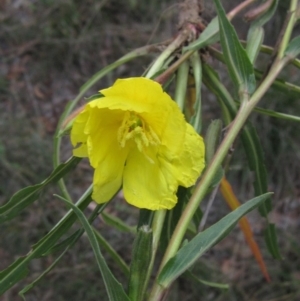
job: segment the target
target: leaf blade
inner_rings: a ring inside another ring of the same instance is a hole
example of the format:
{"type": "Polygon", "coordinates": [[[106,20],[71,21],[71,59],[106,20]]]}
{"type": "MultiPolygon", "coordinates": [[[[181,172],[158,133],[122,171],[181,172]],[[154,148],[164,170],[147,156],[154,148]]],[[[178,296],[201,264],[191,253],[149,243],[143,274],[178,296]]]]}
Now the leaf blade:
{"type": "Polygon", "coordinates": [[[253,67],[245,50],[241,44],[234,28],[231,24],[227,18],[223,8],[219,0],[214,0],[217,10],[219,20],[220,30],[220,39],[222,47],[224,54],[225,61],[231,78],[237,89],[239,94],[245,94],[243,93],[251,94],[253,93],[256,85],[253,67]]]}
{"type": "Polygon", "coordinates": [[[218,222],[209,228],[195,236],[192,240],[179,250],[176,255],[169,260],[164,267],[158,277],[157,281],[161,286],[166,287],[180,275],[184,272],[206,251],[222,239],[231,230],[241,217],[259,205],[265,198],[269,197],[270,193],[266,193],[247,202],[240,207],[223,218],[218,222]]]}
{"type": "Polygon", "coordinates": [[[72,157],[66,162],[61,164],[52,172],[48,178],[39,184],[27,187],[22,189],[13,195],[9,201],[0,208],[0,223],[7,221],[18,215],[21,211],[34,202],[38,197],[42,189],[46,187],[48,184],[56,182],[60,179],[72,169],[77,165],[81,158],[72,157]]]}
{"type": "MultiPolygon", "coordinates": [[[[73,224],[76,220],[75,214],[71,211],[66,214],[52,230],[44,237],[37,243],[33,245],[32,249],[26,256],[19,258],[8,267],[0,272],[0,295],[2,294],[22,279],[28,274],[28,270],[27,266],[32,259],[37,258],[44,255],[58,240],[73,224]]],[[[82,211],[87,207],[91,200],[91,186],[76,204],[82,211]]]]}
{"type": "Polygon", "coordinates": [[[116,279],[113,275],[108,267],[104,258],[102,254],[97,240],[93,230],[87,219],[81,210],[78,209],[74,204],[63,198],[57,195],[57,196],[71,208],[77,216],[83,227],[89,239],[95,255],[96,259],[98,265],[104,281],[109,298],[109,300],[114,301],[130,301],[124,290],[122,286],[116,279]]]}

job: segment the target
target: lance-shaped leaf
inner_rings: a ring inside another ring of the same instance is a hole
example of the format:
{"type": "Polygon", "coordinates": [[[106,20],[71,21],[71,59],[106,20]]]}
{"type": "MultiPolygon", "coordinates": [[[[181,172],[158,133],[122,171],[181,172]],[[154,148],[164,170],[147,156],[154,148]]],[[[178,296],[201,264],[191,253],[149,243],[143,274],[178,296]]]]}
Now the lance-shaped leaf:
{"type": "Polygon", "coordinates": [[[192,50],[198,50],[204,47],[217,42],[219,41],[219,22],[217,17],[215,17],[208,25],[205,29],[200,35],[198,39],[184,48],[185,51],[192,50]]]}
{"type": "Polygon", "coordinates": [[[19,294],[25,300],[26,300],[24,295],[33,288],[50,272],[57,264],[62,258],[65,254],[75,243],[82,234],[83,233],[82,229],[75,231],[74,235],[70,236],[70,239],[68,240],[68,244],[64,250],[51,264],[47,269],[43,271],[43,273],[39,275],[36,279],[29,284],[20,291],[19,294]]]}
{"type": "Polygon", "coordinates": [[[38,198],[40,193],[42,189],[46,187],[48,184],[56,182],[73,169],[79,162],[82,159],[80,158],[73,157],[65,163],[59,165],[51,174],[48,178],[41,183],[36,185],[30,186],[23,189],[14,194],[10,200],[4,205],[0,209],[0,223],[7,221],[18,215],[21,211],[32,203],[38,198]]]}
{"type": "Polygon", "coordinates": [[[263,25],[267,22],[268,22],[275,12],[277,7],[278,1],[279,0],[275,0],[271,1],[265,2],[261,5],[262,11],[262,15],[261,15],[251,23],[250,29],[249,29],[247,37],[247,45],[246,50],[250,60],[252,63],[256,61],[255,60],[260,51],[264,36],[264,34],[263,25]]]}
{"type": "Polygon", "coordinates": [[[252,94],[255,88],[255,78],[254,74],[253,67],[245,50],[241,44],[235,31],[233,27],[227,18],[223,8],[219,0],[214,0],[217,10],[219,19],[220,31],[220,39],[222,47],[224,53],[224,57],[229,73],[229,74],[239,93],[239,95],[248,94],[252,94]]]}
{"type": "Polygon", "coordinates": [[[129,296],[131,301],[138,301],[144,299],[144,295],[146,291],[147,285],[147,271],[150,265],[152,257],[152,240],[153,238],[152,229],[150,229],[148,225],[143,225],[145,226],[140,227],[134,242],[133,250],[132,255],[132,262],[130,268],[129,291],[129,296]]]}
{"type": "Polygon", "coordinates": [[[226,216],[209,228],[195,236],[192,240],[179,250],[177,254],[169,260],[160,273],[157,280],[160,285],[167,288],[175,279],[183,273],[196,262],[196,260],[208,250],[225,237],[226,237],[242,216],[252,210],[268,197],[270,196],[270,193],[266,193],[247,202],[226,216]]]}
{"type": "MultiPolygon", "coordinates": [[[[67,232],[77,219],[73,211],[70,211],[61,219],[51,231],[36,244],[32,248],[32,249],[26,256],[19,258],[12,264],[4,270],[0,272],[0,295],[2,294],[22,279],[28,274],[28,266],[29,262],[35,258],[43,256],[49,249],[53,247],[58,240],[67,232]]],[[[91,187],[80,199],[76,204],[79,208],[79,210],[84,210],[88,205],[91,201],[91,187]]]]}
{"type": "Polygon", "coordinates": [[[195,114],[191,117],[190,122],[198,133],[201,133],[202,127],[202,112],[201,97],[202,75],[202,63],[198,53],[194,53],[191,57],[190,59],[194,77],[195,91],[195,102],[193,107],[194,113],[195,114]]]}
{"type": "Polygon", "coordinates": [[[295,38],[290,42],[285,51],[285,56],[289,57],[291,60],[297,57],[300,53],[300,36],[299,36],[295,38]]]}
{"type": "Polygon", "coordinates": [[[124,290],[122,286],[116,279],[111,272],[102,254],[97,240],[94,232],[89,222],[81,210],[71,203],[62,197],[58,196],[61,200],[65,202],[74,212],[77,216],[83,227],[87,235],[94,252],[95,257],[105,284],[107,293],[110,301],[130,301],[124,290]]]}

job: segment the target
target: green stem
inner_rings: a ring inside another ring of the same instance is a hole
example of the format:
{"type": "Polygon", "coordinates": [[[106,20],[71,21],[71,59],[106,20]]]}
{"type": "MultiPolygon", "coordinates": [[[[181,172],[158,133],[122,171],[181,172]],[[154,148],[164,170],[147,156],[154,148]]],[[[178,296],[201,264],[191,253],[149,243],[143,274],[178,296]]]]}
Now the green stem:
{"type": "Polygon", "coordinates": [[[278,59],[282,59],[284,57],[284,53],[288,44],[290,40],[293,29],[296,21],[297,21],[296,14],[297,7],[298,3],[298,0],[291,0],[290,5],[289,11],[290,17],[284,35],[280,44],[277,57],[278,59]]]}
{"type": "Polygon", "coordinates": [[[156,81],[161,84],[165,83],[170,76],[175,73],[175,72],[185,61],[189,59],[189,57],[196,51],[192,50],[190,51],[188,51],[181,55],[179,59],[177,60],[169,67],[162,73],[155,78],[155,82],[156,81]]]}
{"type": "Polygon", "coordinates": [[[154,63],[150,68],[146,76],[147,78],[151,78],[161,69],[165,62],[175,50],[177,50],[187,38],[189,33],[187,30],[182,30],[174,40],[173,42],[169,44],[167,48],[161,53],[154,63]]]}
{"type": "MultiPolygon", "coordinates": [[[[158,274],[169,260],[175,255],[179,248],[186,231],[188,227],[189,223],[198,207],[204,197],[211,182],[216,172],[226,156],[232,144],[252,111],[262,97],[266,92],[278,75],[282,69],[288,62],[288,58],[284,58],[273,66],[263,82],[254,93],[248,102],[244,102],[241,106],[234,121],[232,123],[225,137],[217,151],[198,185],[196,186],[195,191],[185,209],[175,229],[160,266],[158,274]]],[[[149,301],[156,301],[161,300],[165,290],[167,289],[155,282],[150,296],[149,301]]]]}
{"type": "Polygon", "coordinates": [[[186,61],[184,61],[180,66],[177,73],[176,80],[176,87],[175,91],[174,98],[179,107],[180,107],[181,111],[183,111],[185,102],[187,87],[188,79],[189,67],[189,63],[186,61]]]}
{"type": "Polygon", "coordinates": [[[230,20],[232,20],[237,14],[248,6],[257,1],[258,0],[247,0],[241,3],[237,6],[231,11],[227,14],[227,18],[230,20]]]}
{"type": "Polygon", "coordinates": [[[153,221],[152,226],[153,235],[152,246],[152,255],[150,263],[148,268],[147,271],[146,279],[144,285],[145,289],[148,285],[148,284],[152,271],[154,263],[155,257],[158,247],[158,245],[160,240],[162,229],[164,222],[166,214],[166,210],[159,210],[155,212],[153,221]]]}
{"type": "Polygon", "coordinates": [[[162,229],[164,222],[164,221],[166,214],[166,210],[159,210],[155,212],[155,213],[152,225],[153,235],[153,253],[155,254],[157,250],[159,241],[160,239],[162,229]]]}

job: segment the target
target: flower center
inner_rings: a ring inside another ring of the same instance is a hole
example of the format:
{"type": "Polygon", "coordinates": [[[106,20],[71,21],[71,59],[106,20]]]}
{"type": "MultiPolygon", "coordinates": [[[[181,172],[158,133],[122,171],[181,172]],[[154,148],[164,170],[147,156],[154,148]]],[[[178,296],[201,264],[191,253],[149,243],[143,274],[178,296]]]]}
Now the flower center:
{"type": "Polygon", "coordinates": [[[130,112],[126,112],[122,124],[118,130],[118,141],[121,147],[125,147],[127,141],[131,139],[136,143],[138,149],[142,152],[144,148],[150,145],[156,145],[160,144],[160,140],[156,134],[151,128],[150,126],[145,123],[143,119],[142,119],[134,113],[130,112]]]}

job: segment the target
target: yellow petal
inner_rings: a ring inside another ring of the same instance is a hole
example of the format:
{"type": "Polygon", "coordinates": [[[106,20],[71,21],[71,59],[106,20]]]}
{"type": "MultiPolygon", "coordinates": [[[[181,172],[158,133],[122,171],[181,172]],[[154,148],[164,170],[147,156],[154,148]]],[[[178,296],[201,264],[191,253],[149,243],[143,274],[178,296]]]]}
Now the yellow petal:
{"type": "Polygon", "coordinates": [[[149,124],[153,125],[153,130],[160,132],[160,136],[161,144],[167,148],[170,154],[176,157],[180,151],[181,153],[182,145],[184,141],[186,123],[184,117],[176,103],[172,100],[169,107],[168,116],[162,116],[161,112],[159,112],[150,118],[147,119],[149,124]],[[166,118],[165,121],[161,119],[166,118]]]}
{"type": "MultiPolygon", "coordinates": [[[[123,189],[125,198],[127,202],[139,208],[143,208],[151,210],[170,209],[174,207],[177,201],[176,191],[178,187],[177,182],[174,178],[167,178],[160,168],[159,160],[151,161],[142,153],[136,149],[132,149],[129,154],[124,170],[123,183],[123,189]]],[[[150,157],[155,158],[155,155],[150,157]]]]}
{"type": "Polygon", "coordinates": [[[162,100],[162,106],[166,105],[165,104],[165,99],[171,100],[170,96],[162,91],[162,87],[156,82],[152,80],[145,78],[141,77],[137,77],[137,78],[119,79],[115,82],[113,86],[109,88],[99,91],[105,96],[102,101],[97,103],[98,108],[107,107],[113,110],[117,109],[133,111],[139,113],[156,111],[158,103],[162,100]]]}
{"type": "Polygon", "coordinates": [[[98,102],[93,104],[99,108],[107,107],[113,110],[117,109],[136,112],[152,129],[160,139],[162,144],[164,145],[175,155],[180,151],[184,139],[186,122],[178,106],[171,98],[168,94],[163,91],[161,85],[154,81],[146,78],[138,77],[140,78],[118,79],[112,87],[100,91],[105,97],[98,102]]]}
{"type": "Polygon", "coordinates": [[[161,149],[158,155],[164,161],[164,165],[174,176],[177,180],[181,186],[188,187],[192,186],[194,184],[204,168],[205,164],[205,148],[203,138],[197,134],[191,125],[187,124],[185,137],[184,142],[182,146],[182,151],[178,157],[170,157],[167,149],[161,149]]]}
{"type": "Polygon", "coordinates": [[[79,143],[83,143],[87,141],[87,136],[84,132],[85,125],[90,115],[89,108],[86,106],[84,110],[75,118],[72,128],[71,133],[71,141],[73,146],[75,146],[79,143]]]}
{"type": "Polygon", "coordinates": [[[121,186],[124,166],[128,151],[127,149],[118,149],[118,145],[112,145],[111,149],[102,160],[99,165],[95,170],[93,181],[93,191],[92,198],[98,203],[103,203],[109,201],[121,186]]]}
{"type": "Polygon", "coordinates": [[[101,109],[95,108],[90,110],[90,115],[85,127],[84,131],[88,136],[87,143],[87,147],[88,155],[90,160],[90,164],[95,168],[97,168],[100,162],[104,160],[108,153],[115,149],[115,151],[121,150],[121,148],[118,144],[117,139],[117,135],[118,129],[121,125],[122,120],[123,112],[118,110],[114,111],[107,109],[101,109]]]}
{"type": "Polygon", "coordinates": [[[88,157],[88,155],[87,146],[85,142],[84,144],[82,144],[78,147],[73,150],[73,156],[78,157],[85,158],[83,157],[88,157]]]}

